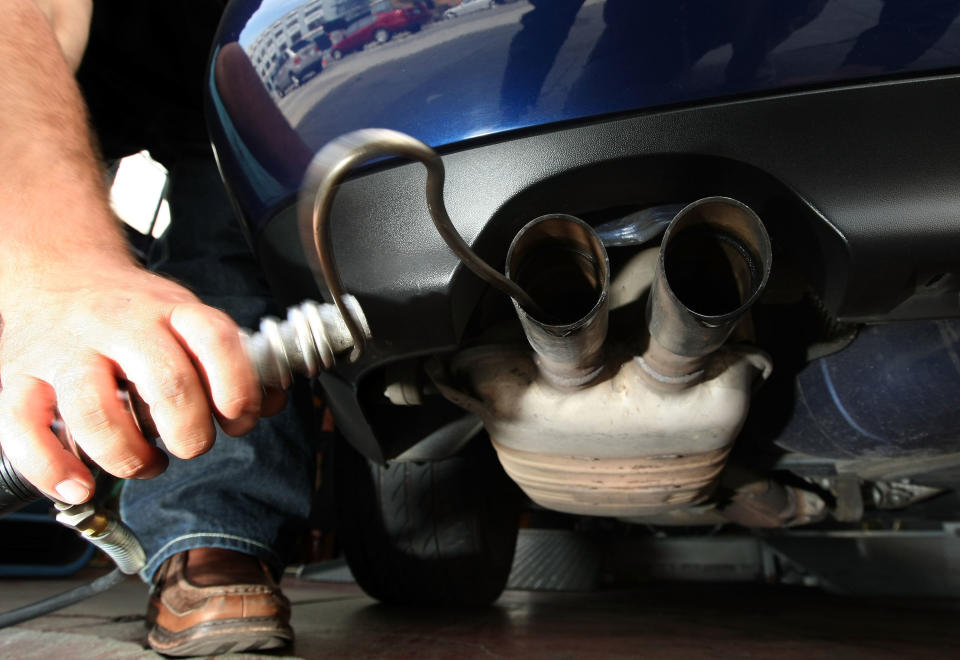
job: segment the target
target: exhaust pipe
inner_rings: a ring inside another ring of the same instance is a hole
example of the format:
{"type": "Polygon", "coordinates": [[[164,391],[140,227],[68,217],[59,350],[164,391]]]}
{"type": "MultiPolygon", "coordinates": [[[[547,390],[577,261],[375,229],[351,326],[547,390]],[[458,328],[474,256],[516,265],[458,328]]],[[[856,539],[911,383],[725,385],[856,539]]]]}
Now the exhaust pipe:
{"type": "Polygon", "coordinates": [[[567,388],[583,387],[601,375],[604,364],[603,348],[608,326],[608,297],[610,270],[607,253],[595,231],[583,221],[570,215],[552,214],[536,218],[522,228],[511,243],[506,260],[506,276],[529,294],[538,310],[512,300],[527,338],[535,352],[538,366],[546,378],[555,385],[567,388]]]}
{"type": "Polygon", "coordinates": [[[711,197],[692,202],[678,213],[667,229],[662,243],[647,309],[647,320],[651,340],[641,359],[645,372],[660,384],[675,387],[686,387],[699,381],[706,357],[722,345],[740,319],[760,297],[768,281],[772,260],[772,250],[768,234],[760,219],[749,207],[731,198],[711,197]]]}

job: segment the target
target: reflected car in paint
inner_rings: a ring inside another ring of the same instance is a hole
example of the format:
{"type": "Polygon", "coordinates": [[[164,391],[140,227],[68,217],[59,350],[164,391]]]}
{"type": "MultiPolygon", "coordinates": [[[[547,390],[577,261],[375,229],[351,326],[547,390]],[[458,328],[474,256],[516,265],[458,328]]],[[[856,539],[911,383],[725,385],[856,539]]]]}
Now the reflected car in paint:
{"type": "Polygon", "coordinates": [[[359,18],[348,25],[339,38],[335,39],[331,47],[331,54],[334,59],[338,59],[371,43],[383,44],[390,40],[395,34],[406,31],[413,32],[419,31],[423,24],[430,20],[430,16],[425,7],[417,5],[404,9],[393,9],[382,5],[388,4],[381,2],[370,15],[359,18]]]}
{"type": "Polygon", "coordinates": [[[460,4],[445,11],[443,15],[445,19],[450,19],[468,15],[480,11],[492,9],[495,4],[493,0],[463,0],[460,4]]]}
{"type": "Polygon", "coordinates": [[[330,40],[325,34],[311,39],[302,39],[284,50],[282,58],[273,80],[274,87],[281,98],[285,95],[322,71],[324,58],[324,44],[329,47],[330,40]]]}

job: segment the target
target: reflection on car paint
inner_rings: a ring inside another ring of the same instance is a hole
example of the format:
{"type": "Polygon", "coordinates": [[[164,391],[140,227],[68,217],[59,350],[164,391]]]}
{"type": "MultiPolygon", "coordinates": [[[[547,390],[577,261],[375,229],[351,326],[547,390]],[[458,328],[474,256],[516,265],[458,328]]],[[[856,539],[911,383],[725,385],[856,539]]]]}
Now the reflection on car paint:
{"type": "Polygon", "coordinates": [[[387,0],[380,0],[371,6],[370,13],[349,22],[345,28],[334,32],[331,54],[334,59],[341,59],[343,55],[356,51],[372,43],[383,44],[390,40],[393,35],[404,32],[418,32],[423,25],[432,18],[425,6],[417,5],[402,9],[396,8],[387,0]]]}
{"type": "MultiPolygon", "coordinates": [[[[442,20],[445,10],[471,6],[476,0],[460,5],[384,0],[371,4],[354,0],[310,0],[294,7],[280,0],[236,0],[226,12],[217,45],[239,41],[288,127],[309,153],[337,136],[360,127],[379,126],[404,131],[436,147],[507,131],[577,119],[767,91],[953,67],[960,65],[960,0],[810,0],[787,3],[758,3],[747,8],[735,0],[710,0],[652,3],[629,0],[524,0],[504,3],[470,14],[470,20],[442,20]],[[281,99],[273,79],[282,50],[298,39],[312,39],[323,33],[331,42],[323,72],[281,99]],[[375,23],[381,15],[408,16],[416,9],[423,18],[356,44],[343,41],[375,23]],[[352,52],[337,62],[331,55],[338,43],[352,52]]],[[[300,180],[267,168],[292,195],[300,180]]],[[[263,209],[263,201],[254,194],[253,206],[263,209]]],[[[248,143],[252,136],[235,136],[248,143]]]]}
{"type": "Polygon", "coordinates": [[[450,19],[468,15],[486,9],[492,9],[494,5],[494,0],[463,0],[460,4],[452,7],[443,13],[444,19],[450,19]]]}
{"type": "Polygon", "coordinates": [[[323,70],[324,53],[330,42],[329,37],[320,32],[309,39],[300,39],[288,47],[284,47],[276,65],[268,79],[264,81],[269,91],[272,87],[282,99],[292,89],[297,88],[303,83],[323,70]]]}

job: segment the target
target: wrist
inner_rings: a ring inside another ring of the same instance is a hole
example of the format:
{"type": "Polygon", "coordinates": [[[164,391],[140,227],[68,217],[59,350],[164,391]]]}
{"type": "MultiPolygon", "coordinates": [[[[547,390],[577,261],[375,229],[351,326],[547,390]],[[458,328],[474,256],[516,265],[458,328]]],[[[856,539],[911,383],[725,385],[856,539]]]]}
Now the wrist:
{"type": "Polygon", "coordinates": [[[89,234],[71,227],[69,231],[8,238],[0,242],[0,303],[28,295],[39,290],[83,288],[85,282],[109,273],[139,270],[139,266],[130,253],[121,233],[110,220],[97,235],[91,230],[89,234]]]}

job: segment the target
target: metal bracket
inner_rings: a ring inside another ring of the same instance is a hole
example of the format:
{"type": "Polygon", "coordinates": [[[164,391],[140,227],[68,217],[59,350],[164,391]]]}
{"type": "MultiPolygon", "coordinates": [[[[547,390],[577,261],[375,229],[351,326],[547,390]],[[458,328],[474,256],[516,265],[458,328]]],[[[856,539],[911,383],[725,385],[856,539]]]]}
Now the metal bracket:
{"type": "Polygon", "coordinates": [[[421,162],[427,170],[426,195],[428,210],[435,226],[443,239],[467,267],[484,280],[514,299],[527,309],[538,310],[537,306],[522,288],[486,263],[468,246],[450,220],[443,198],[445,172],[441,158],[434,150],[422,142],[405,134],[387,129],[362,129],[344,135],[327,144],[315,155],[308,168],[300,197],[298,213],[302,236],[312,235],[319,267],[334,303],[341,314],[353,340],[350,360],[355,361],[362,352],[366,341],[365,333],[350,311],[345,301],[346,296],[333,253],[329,227],[330,214],[337,187],[353,167],[378,158],[398,156],[421,162]]]}

